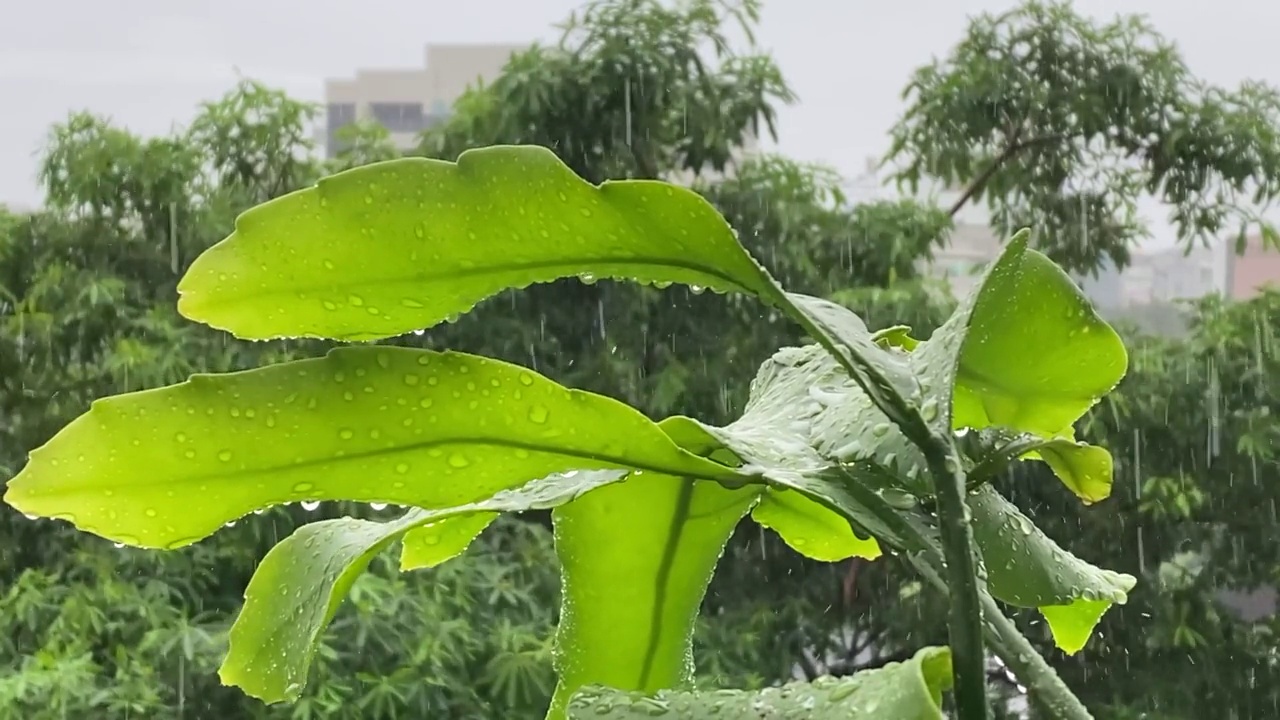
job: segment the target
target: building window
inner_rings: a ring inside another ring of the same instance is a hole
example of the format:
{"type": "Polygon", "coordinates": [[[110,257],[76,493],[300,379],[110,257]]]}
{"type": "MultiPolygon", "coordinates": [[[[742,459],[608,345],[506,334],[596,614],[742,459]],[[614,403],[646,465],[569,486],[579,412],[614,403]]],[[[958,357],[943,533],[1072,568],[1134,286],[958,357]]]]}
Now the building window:
{"type": "Polygon", "coordinates": [[[393,133],[417,133],[424,129],[426,122],[422,103],[405,103],[375,102],[370,104],[370,110],[374,120],[393,133]]]}
{"type": "Polygon", "coordinates": [[[356,105],[352,103],[328,103],[327,108],[326,131],[326,154],[332,158],[342,149],[337,134],[340,129],[356,121],[356,105]]]}

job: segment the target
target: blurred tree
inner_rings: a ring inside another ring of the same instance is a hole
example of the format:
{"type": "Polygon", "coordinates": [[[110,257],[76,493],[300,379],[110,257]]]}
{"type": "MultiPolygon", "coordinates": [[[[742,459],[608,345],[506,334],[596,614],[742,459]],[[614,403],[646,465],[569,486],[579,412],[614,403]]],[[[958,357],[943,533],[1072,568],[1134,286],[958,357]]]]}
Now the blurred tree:
{"type": "Polygon", "coordinates": [[[1193,76],[1174,46],[1140,17],[1128,15],[1103,23],[1080,16],[1069,3],[1030,1],[1000,15],[982,14],[971,22],[963,39],[944,59],[918,69],[903,93],[909,104],[895,128],[889,157],[900,185],[912,188],[931,178],[962,191],[951,207],[952,215],[970,201],[986,201],[995,227],[1005,234],[1024,226],[1035,228],[1037,245],[1069,270],[1092,271],[1106,258],[1123,268],[1135,243],[1148,233],[1135,208],[1140,197],[1149,194],[1172,208],[1171,220],[1182,242],[1209,241],[1234,232],[1241,244],[1250,225],[1260,225],[1273,245],[1280,239],[1259,212],[1280,193],[1280,94],[1259,82],[1245,82],[1235,91],[1214,86],[1193,76]]]}
{"type": "MultiPolygon", "coordinates": [[[[320,657],[321,682],[295,707],[267,708],[217,684],[214,674],[227,622],[257,557],[298,524],[324,515],[374,513],[369,507],[280,508],[180,553],[135,553],[6,511],[0,518],[0,718],[249,717],[536,717],[550,681],[547,640],[558,588],[548,537],[537,525],[510,523],[484,535],[462,563],[402,577],[382,563],[354,591],[320,657]]],[[[174,311],[174,285],[186,262],[229,230],[236,212],[315,180],[319,174],[393,156],[383,129],[363,124],[349,129],[342,154],[327,166],[312,158],[305,128],[313,108],[248,81],[203,109],[189,131],[146,141],[83,113],[54,128],[42,167],[49,211],[27,216],[0,215],[0,467],[6,472],[97,396],[177,381],[191,372],[226,370],[324,351],[320,342],[241,343],[179,319],[174,311]]],[[[756,2],[597,0],[569,23],[561,43],[517,54],[501,77],[464,95],[452,120],[423,137],[422,153],[451,158],[468,147],[517,141],[547,144],[586,178],[641,177],[688,181],[724,212],[752,252],[793,289],[838,298],[880,327],[905,322],[927,336],[952,303],[917,271],[951,229],[950,213],[905,200],[851,205],[832,171],[749,150],[792,96],[769,57],[729,47],[730,22],[751,33],[756,2]]],[[[1221,701],[1243,718],[1274,705],[1274,619],[1244,623],[1220,611],[1215,589],[1275,582],[1275,549],[1263,535],[1276,485],[1269,472],[1267,395],[1275,298],[1248,306],[1199,308],[1190,341],[1137,339],[1134,372],[1116,397],[1096,409],[1084,434],[1114,447],[1120,461],[1116,500],[1082,512],[1031,470],[1008,481],[1037,522],[1089,559],[1141,574],[1146,582],[1129,607],[1108,615],[1087,663],[1060,663],[1094,707],[1190,718],[1221,701]],[[1191,583],[1170,588],[1182,566],[1202,568],[1191,583]]],[[[696,292],[565,281],[495,298],[458,322],[394,342],[461,349],[525,363],[567,383],[620,397],[657,416],[680,412],[718,421],[739,405],[758,363],[777,346],[802,340],[789,325],[751,301],[696,292]]],[[[703,672],[727,684],[756,687],[795,674],[845,673],[945,636],[939,602],[892,559],[831,567],[802,561],[774,536],[753,529],[733,540],[707,600],[696,649],[703,672]]],[[[1089,240],[1080,262],[1132,240],[1050,224],[1061,237],[1089,240]]],[[[1055,195],[1032,174],[1031,217],[1055,218],[1055,195]]],[[[988,179],[1012,209],[1018,163],[1010,161],[988,179]]],[[[973,156],[952,165],[972,170],[986,151],[962,132],[944,147],[973,156]]],[[[917,138],[900,151],[928,158],[938,151],[917,138]]],[[[1255,127],[1225,140],[1262,143],[1255,127]]],[[[920,175],[946,174],[921,164],[920,175]]]]}
{"type": "MultiPolygon", "coordinates": [[[[485,535],[467,559],[436,572],[400,577],[389,562],[359,583],[320,656],[318,672],[326,678],[296,706],[269,708],[217,683],[216,669],[225,649],[225,631],[258,558],[300,523],[322,516],[377,513],[368,508],[342,505],[317,509],[281,508],[183,551],[162,554],[124,550],[56,523],[29,521],[6,507],[0,521],[0,718],[356,718],[487,717],[540,718],[551,688],[548,639],[554,620],[559,581],[549,535],[539,527],[509,522],[485,535]]],[[[253,83],[243,83],[220,101],[206,104],[188,132],[146,141],[83,112],[53,129],[41,169],[49,211],[28,215],[0,214],[0,452],[5,479],[19,467],[26,451],[37,446],[99,396],[180,381],[192,372],[223,371],[324,351],[325,343],[241,343],[177,317],[175,285],[186,262],[226,233],[237,211],[317,178],[320,170],[303,139],[309,107],[253,83]]],[[[362,162],[356,148],[347,161],[362,162]]]]}

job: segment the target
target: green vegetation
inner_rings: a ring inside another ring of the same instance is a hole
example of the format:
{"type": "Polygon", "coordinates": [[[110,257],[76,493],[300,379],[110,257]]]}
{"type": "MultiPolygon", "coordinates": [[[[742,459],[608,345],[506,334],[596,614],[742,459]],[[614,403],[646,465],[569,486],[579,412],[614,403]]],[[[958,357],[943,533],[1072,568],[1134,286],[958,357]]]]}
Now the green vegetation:
{"type": "MultiPolygon", "coordinates": [[[[384,554],[374,558],[316,642],[311,679],[294,704],[267,706],[217,682],[230,624],[260,558],[287,557],[269,548],[306,527],[345,515],[382,522],[396,515],[377,504],[329,503],[276,507],[174,553],[137,552],[10,511],[1,515],[0,717],[541,717],[554,688],[551,645],[559,601],[558,565],[540,514],[497,520],[454,562],[401,575],[384,554]]],[[[1269,294],[1247,304],[1197,304],[1183,339],[1129,337],[1130,369],[1119,388],[1083,416],[1075,430],[1115,453],[1112,498],[1087,508],[1075,498],[1099,499],[1088,452],[1055,484],[1048,463],[990,463],[990,484],[1041,529],[1080,556],[1139,578],[1124,611],[1105,614],[1078,661],[1050,651],[1048,625],[1018,614],[1018,625],[1092,711],[1101,717],[1269,717],[1280,698],[1273,676],[1277,617],[1238,617],[1222,605],[1220,592],[1275,584],[1280,550],[1267,531],[1274,522],[1274,335],[1280,300],[1269,294]]],[[[245,210],[337,171],[396,156],[377,128],[353,127],[347,153],[324,168],[307,157],[310,108],[250,82],[203,108],[189,130],[166,138],[140,139],[89,115],[75,115],[52,132],[43,170],[49,210],[33,215],[0,215],[0,379],[0,462],[9,477],[24,468],[24,456],[102,396],[178,383],[192,373],[223,372],[323,355],[330,344],[316,339],[242,343],[183,320],[175,313],[177,279],[245,210]]],[[[516,57],[501,79],[464,97],[453,120],[424,138],[422,153],[454,160],[467,147],[544,142],[586,180],[672,177],[732,158],[745,130],[763,129],[790,94],[768,57],[728,53],[699,64],[664,50],[662,39],[685,33],[716,49],[724,23],[755,20],[719,16],[716,3],[692,3],[679,11],[633,0],[602,3],[570,30],[564,48],[538,47],[516,57]],[[687,87],[684,98],[643,88],[687,87]],[[559,140],[593,138],[578,149],[559,140]]],[[[692,646],[702,686],[755,688],[909,660],[923,646],[946,644],[945,597],[922,590],[908,556],[877,553],[833,512],[817,516],[801,495],[776,492],[751,515],[786,538],[744,524],[734,529],[701,604],[692,646]]],[[[526,367],[557,383],[620,399],[653,418],[683,414],[728,432],[742,412],[750,379],[776,348],[805,342],[793,324],[743,296],[564,280],[494,297],[454,322],[382,343],[411,348],[464,350],[526,367]]],[[[830,171],[765,156],[735,162],[732,175],[691,180],[774,277],[797,292],[834,299],[863,317],[881,345],[915,345],[892,326],[900,322],[929,338],[952,308],[916,270],[950,228],[949,212],[907,201],[847,206],[830,171]]],[[[1200,118],[1176,137],[1183,168],[1201,163],[1208,183],[1231,173],[1268,198],[1274,96],[1254,86],[1234,94],[1193,81],[1174,53],[1164,52],[1183,89],[1143,100],[1200,118]]],[[[1092,219],[1071,226],[1051,203],[1056,179],[1027,174],[1042,165],[1031,161],[975,199],[1038,229],[1032,244],[1068,267],[1085,267],[1139,236],[1133,228],[1113,234],[1092,219]],[[1028,200],[1005,191],[1034,183],[1028,200]]],[[[1023,72],[1018,63],[990,64],[981,75],[963,72],[975,54],[956,53],[945,85],[922,84],[912,105],[981,103],[982,86],[960,80],[1023,72]]],[[[410,565],[424,568],[460,551],[494,505],[441,526],[448,534],[417,533],[410,565]]],[[[993,151],[979,141],[979,123],[951,123],[947,151],[973,153],[948,179],[974,186],[993,151]]],[[[1016,18],[1049,39],[1087,20],[1030,6],[1016,18]]],[[[627,579],[653,572],[650,558],[615,558],[581,570],[627,579]]],[[[1116,33],[1083,33],[1096,63],[1122,65],[1127,56],[1106,50],[1116,33]]],[[[690,448],[696,426],[668,420],[663,433],[690,448]]],[[[1214,202],[1229,218],[1252,217],[1249,206],[1214,202]]],[[[1056,591],[1040,592],[1003,600],[1032,607],[1056,591]]],[[[578,498],[577,505],[629,486],[615,482],[578,498]]],[[[1064,93],[1035,101],[1050,110],[1076,96],[1064,93]]],[[[1233,228],[1194,223],[1189,237],[1233,228]]],[[[928,159],[939,152],[907,143],[904,152],[928,159]]],[[[1098,108],[1123,96],[1102,92],[1098,108]]]]}

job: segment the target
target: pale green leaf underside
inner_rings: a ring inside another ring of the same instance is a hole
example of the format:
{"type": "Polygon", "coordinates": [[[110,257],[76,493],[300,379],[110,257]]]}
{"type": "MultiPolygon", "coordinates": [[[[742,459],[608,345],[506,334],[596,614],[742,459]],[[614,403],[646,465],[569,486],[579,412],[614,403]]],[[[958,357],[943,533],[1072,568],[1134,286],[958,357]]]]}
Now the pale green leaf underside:
{"type": "Polygon", "coordinates": [[[1043,533],[1013,505],[987,485],[968,496],[975,539],[984,559],[992,594],[1002,601],[1021,607],[1039,608],[1048,622],[1057,646],[1072,654],[1082,648],[1102,614],[1113,604],[1123,604],[1137,581],[1132,576],[1098,568],[1066,551],[1043,533]]]}
{"type": "Polygon", "coordinates": [[[447,518],[409,530],[403,537],[400,564],[401,572],[434,567],[463,553],[475,538],[479,536],[499,515],[495,512],[478,512],[447,518]]]}
{"type": "Polygon", "coordinates": [[[946,648],[924,648],[907,662],[891,664],[843,678],[824,677],[808,683],[794,683],[758,691],[725,690],[701,692],[666,691],[651,696],[595,687],[586,689],[571,700],[569,720],[649,720],[653,718],[670,718],[674,720],[727,720],[731,718],[757,718],[771,720],[942,720],[941,695],[951,684],[950,653],[946,648]]]}
{"type": "Polygon", "coordinates": [[[661,283],[676,282],[779,299],[776,288],[762,268],[741,248],[728,224],[710,204],[691,190],[658,181],[612,181],[596,187],[577,176],[548,149],[535,146],[501,146],[466,151],[456,163],[420,158],[406,158],[359,167],[321,180],[319,184],[255,207],[239,217],[233,234],[197,258],[179,285],[179,311],[187,317],[250,339],[303,336],[361,340],[389,337],[436,324],[503,290],[580,274],[661,283]]]}
{"type": "Polygon", "coordinates": [[[1113,458],[1107,449],[1065,439],[1054,439],[1048,441],[1034,453],[1047,464],[1063,484],[1087,504],[1101,501],[1110,496],[1113,480],[1113,458]]]}
{"type": "Polygon", "coordinates": [[[970,482],[987,482],[1013,462],[1019,460],[1038,460],[1046,463],[1058,479],[1087,505],[1109,498],[1113,482],[1113,459],[1106,449],[1078,442],[1068,437],[1045,438],[1029,433],[1016,433],[994,428],[989,428],[965,437],[964,442],[972,444],[971,454],[976,463],[970,475],[970,482]]]}
{"type": "Polygon", "coordinates": [[[810,558],[826,562],[834,562],[854,557],[873,560],[881,556],[881,550],[875,538],[861,538],[856,535],[848,520],[838,513],[797,491],[777,488],[768,488],[752,511],[752,518],[761,525],[774,531],[793,549],[810,558]]]}
{"type": "Polygon", "coordinates": [[[681,450],[653,423],[633,408],[608,398],[566,388],[519,366],[469,355],[387,347],[353,347],[334,350],[325,357],[219,376],[197,376],[179,385],[104,399],[32,454],[30,463],[9,484],[5,500],[25,514],[66,518],[81,529],[121,543],[144,547],[179,547],[206,537],[226,523],[259,508],[303,500],[350,500],[441,509],[466,504],[541,477],[564,471],[619,468],[740,481],[735,471],[681,450]]]}
{"type": "MultiPolygon", "coordinates": [[[[625,471],[606,470],[549,476],[475,503],[436,511],[412,510],[393,522],[375,522],[348,518],[316,522],[303,526],[273,548],[260,563],[246,591],[243,608],[230,632],[228,654],[218,674],[225,684],[239,686],[248,694],[270,703],[297,699],[306,682],[309,668],[320,637],[352,585],[375,555],[406,533],[426,527],[438,527],[501,513],[556,507],[623,478],[625,471]]],[[[451,539],[457,555],[474,535],[459,543],[455,532],[451,539]]]]}
{"type": "Polygon", "coordinates": [[[556,549],[561,561],[563,584],[561,621],[557,633],[556,668],[560,679],[549,718],[560,718],[571,694],[583,686],[596,684],[646,693],[681,686],[691,680],[691,640],[697,613],[716,564],[734,528],[759,496],[759,486],[728,489],[718,483],[646,473],[625,483],[603,488],[554,511],[556,549]]]}

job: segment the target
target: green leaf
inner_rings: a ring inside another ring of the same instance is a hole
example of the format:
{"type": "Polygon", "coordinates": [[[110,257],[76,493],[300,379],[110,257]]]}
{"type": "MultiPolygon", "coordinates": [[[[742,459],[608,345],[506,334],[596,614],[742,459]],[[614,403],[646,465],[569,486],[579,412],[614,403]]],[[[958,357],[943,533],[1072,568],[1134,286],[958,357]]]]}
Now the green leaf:
{"type": "Polygon", "coordinates": [[[233,234],[197,258],[179,285],[179,310],[187,317],[250,339],[303,336],[358,340],[384,338],[431,326],[462,313],[502,290],[568,277],[629,279],[658,284],[677,282],[724,292],[743,292],[780,302],[781,295],[767,273],[743,250],[727,223],[707,201],[690,190],[663,182],[631,180],[592,185],[578,177],[546,147],[507,146],[468,150],[455,163],[412,157],[363,166],[321,180],[319,184],[255,207],[239,217],[233,234]]]}
{"type": "Polygon", "coordinates": [[[858,537],[847,519],[838,513],[794,490],[770,488],[763,495],[760,501],[752,511],[752,517],[757,523],[778,533],[791,548],[810,558],[826,562],[834,562],[854,557],[874,560],[882,554],[876,539],[858,537]]]}
{"type": "Polygon", "coordinates": [[[988,428],[965,436],[961,444],[976,446],[966,449],[977,462],[969,474],[970,485],[988,481],[1006,468],[1010,463],[1021,459],[1038,460],[1045,462],[1064,485],[1088,505],[1109,498],[1113,481],[1113,460],[1108,450],[1065,438],[1045,438],[1029,433],[1016,433],[997,428],[988,428]]]}
{"type": "Polygon", "coordinates": [[[549,718],[560,718],[571,694],[583,686],[595,684],[648,693],[681,686],[691,681],[692,633],[698,610],[718,560],[731,533],[759,495],[759,487],[749,486],[731,490],[718,483],[647,473],[623,483],[599,490],[554,511],[555,537],[563,575],[563,596],[555,662],[560,679],[549,718]]]}
{"type": "Polygon", "coordinates": [[[1117,333],[1099,317],[1083,293],[1063,270],[1039,252],[1025,250],[1014,253],[1013,243],[988,274],[977,294],[957,373],[953,420],[955,427],[985,428],[992,425],[1052,438],[1061,434],[1119,382],[1127,371],[1127,353],[1117,333]]]}
{"type": "MultiPolygon", "coordinates": [[[[777,533],[790,547],[810,558],[831,562],[856,557],[876,559],[881,553],[878,543],[871,537],[859,537],[844,516],[797,491],[779,487],[765,487],[752,511],[752,518],[759,524],[777,533]]],[[[780,439],[778,433],[744,433],[746,439],[734,436],[734,430],[711,428],[689,418],[675,416],[659,424],[681,447],[703,456],[726,459],[726,464],[739,465],[742,461],[716,435],[727,437],[749,457],[760,458],[762,454],[752,449],[751,436],[780,439]]],[[[747,414],[755,417],[762,412],[768,401],[754,395],[747,414]]],[[[740,421],[734,425],[740,433],[749,425],[740,421]]],[[[766,476],[776,474],[762,468],[766,476]]]]}
{"type": "Polygon", "coordinates": [[[1098,568],[1069,553],[1043,534],[1026,516],[988,485],[969,495],[969,506],[973,516],[974,537],[984,559],[992,594],[1000,600],[1020,607],[1039,608],[1048,623],[1058,647],[1071,655],[1081,649],[1101,616],[1113,604],[1123,604],[1137,581],[1132,576],[1098,568]]]}
{"type": "Polygon", "coordinates": [[[347,518],[317,522],[303,526],[273,548],[262,560],[246,589],[244,606],[230,632],[228,654],[218,673],[224,684],[239,686],[248,694],[268,702],[290,701],[299,697],[320,638],[350,588],[375,556],[407,532],[426,527],[500,513],[553,508],[585,496],[589,492],[619,481],[628,474],[619,469],[548,476],[500,493],[480,502],[436,511],[412,510],[392,522],[376,522],[347,518]]]}
{"type": "Polygon", "coordinates": [[[1036,455],[1050,466],[1055,475],[1086,504],[1098,502],[1110,496],[1113,479],[1113,458],[1106,449],[1062,438],[1056,438],[1047,441],[1035,451],[1036,455]]]}
{"type": "Polygon", "coordinates": [[[321,358],[219,376],[197,376],[179,385],[105,399],[57,434],[9,484],[5,500],[26,514],[65,518],[82,529],[130,546],[175,548],[192,543],[253,510],[292,501],[347,500],[442,508],[473,502],[540,477],[571,470],[624,468],[735,482],[750,481],[733,470],[681,450],[656,425],[635,410],[613,399],[565,388],[519,366],[470,355],[384,347],[340,348],[321,358]]]}
{"type": "Polygon", "coordinates": [[[401,572],[434,567],[463,553],[475,539],[498,517],[498,513],[474,513],[440,520],[409,530],[403,537],[400,564],[401,572]]]}
{"type": "Polygon", "coordinates": [[[720,720],[724,718],[741,718],[829,720],[942,720],[941,695],[951,684],[950,651],[945,648],[924,648],[910,660],[840,678],[823,677],[808,683],[797,682],[758,691],[661,692],[654,696],[597,687],[585,689],[573,698],[569,708],[569,719],[638,720],[658,717],[685,720],[720,720]]]}

